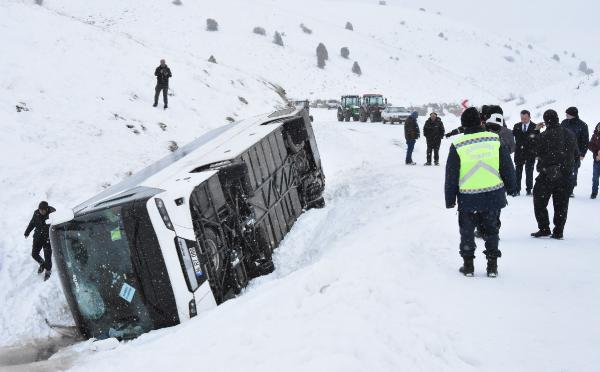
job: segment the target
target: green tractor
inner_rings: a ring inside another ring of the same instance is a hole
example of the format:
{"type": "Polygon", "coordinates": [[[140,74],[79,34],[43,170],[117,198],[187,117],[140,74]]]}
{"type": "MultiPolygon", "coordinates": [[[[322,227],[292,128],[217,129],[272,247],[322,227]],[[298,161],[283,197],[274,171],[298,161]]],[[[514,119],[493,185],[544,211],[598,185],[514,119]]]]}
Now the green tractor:
{"type": "Polygon", "coordinates": [[[360,122],[366,122],[368,119],[372,122],[382,122],[382,111],[386,108],[387,104],[387,100],[380,94],[365,94],[362,98],[362,104],[360,107],[359,116],[360,122]]]}
{"type": "Polygon", "coordinates": [[[338,121],[350,121],[350,117],[355,121],[359,120],[360,102],[360,97],[357,95],[349,95],[345,96],[342,96],[337,111],[337,117],[338,121]]]}

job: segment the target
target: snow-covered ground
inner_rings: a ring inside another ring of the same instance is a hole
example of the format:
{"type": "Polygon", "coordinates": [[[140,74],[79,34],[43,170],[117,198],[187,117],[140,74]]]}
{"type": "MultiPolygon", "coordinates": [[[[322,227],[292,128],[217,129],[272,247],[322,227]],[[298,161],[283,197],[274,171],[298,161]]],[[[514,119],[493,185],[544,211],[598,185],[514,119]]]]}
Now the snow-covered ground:
{"type": "MultiPolygon", "coordinates": [[[[577,70],[581,59],[599,71],[600,55],[586,44],[584,35],[600,33],[600,25],[586,21],[595,11],[588,1],[574,0],[568,8],[580,15],[561,14],[554,4],[538,8],[529,21],[526,16],[540,0],[522,7],[514,0],[490,6],[489,13],[498,15],[490,26],[482,20],[487,10],[468,1],[387,1],[386,7],[369,0],[243,1],[204,2],[184,0],[181,6],[158,0],[95,1],[45,0],[41,7],[28,0],[0,0],[0,42],[5,50],[0,61],[0,135],[4,140],[0,150],[0,204],[8,216],[0,221],[0,346],[54,336],[43,320],[61,324],[73,323],[56,277],[42,284],[22,234],[39,200],[46,199],[55,207],[70,207],[168,153],[173,141],[181,145],[232,119],[268,112],[285,103],[275,89],[280,85],[294,98],[334,98],[351,93],[382,92],[395,104],[455,103],[468,98],[473,104],[502,103],[511,125],[522,108],[530,109],[536,121],[546,108],[556,108],[562,119],[565,108],[576,104],[591,130],[600,119],[598,73],[587,76],[577,70]],[[173,69],[171,105],[167,111],[151,108],[154,83],[153,70],[163,57],[173,69]],[[316,69],[315,48],[320,41],[326,44],[330,57],[324,70],[316,69]],[[205,20],[210,17],[220,22],[218,32],[205,31],[205,20]],[[284,48],[271,43],[274,31],[283,32],[284,48]],[[353,61],[358,61],[364,74],[360,77],[349,72],[353,61]],[[350,60],[339,57],[341,46],[350,47],[350,60]],[[266,37],[251,33],[257,25],[266,28],[266,37]],[[309,36],[299,28],[301,23],[313,30],[309,36]],[[343,29],[347,20],[353,23],[354,32],[343,29]],[[206,62],[214,54],[218,64],[206,62]],[[16,105],[29,109],[17,113],[16,105]],[[512,94],[516,100],[503,103],[512,94]]],[[[442,168],[403,167],[403,127],[333,123],[334,111],[315,111],[315,126],[327,178],[327,208],[303,215],[278,252],[276,273],[253,282],[246,294],[181,327],[153,332],[107,353],[77,353],[81,370],[95,366],[99,371],[112,364],[161,370],[170,363],[223,369],[348,370],[504,370],[598,371],[600,323],[594,312],[600,303],[597,242],[600,232],[592,223],[599,206],[589,200],[591,169],[589,155],[584,163],[563,242],[529,240],[528,234],[535,229],[531,198],[512,199],[503,214],[501,277],[494,281],[479,277],[470,281],[458,276],[458,231],[455,213],[444,209],[442,168]]],[[[458,126],[457,118],[445,117],[447,129],[458,126]]],[[[91,343],[77,344],[76,350],[89,350],[91,343]]],[[[424,147],[419,144],[416,155],[423,159],[424,147]]]]}
{"type": "MultiPolygon", "coordinates": [[[[474,279],[457,274],[461,261],[458,252],[459,240],[456,211],[445,209],[442,190],[444,167],[404,166],[403,126],[335,123],[332,111],[315,111],[315,129],[327,176],[326,207],[303,215],[277,251],[275,274],[255,280],[242,296],[196,318],[185,325],[153,332],[127,344],[110,345],[109,351],[91,352],[96,346],[89,342],[76,346],[75,371],[134,370],[192,370],[198,366],[211,371],[249,370],[254,371],[400,371],[598,371],[600,356],[597,349],[600,336],[600,320],[596,315],[600,302],[600,272],[596,269],[600,254],[592,242],[600,240],[600,232],[587,221],[599,206],[588,201],[590,170],[589,160],[584,163],[578,195],[572,202],[564,241],[536,240],[528,236],[536,228],[531,197],[511,198],[502,215],[500,277],[491,280],[485,276],[485,261],[479,248],[474,279]]],[[[415,158],[424,163],[424,145],[421,140],[417,146],[415,158]]],[[[442,152],[444,159],[449,145],[446,140],[442,152]]]]}

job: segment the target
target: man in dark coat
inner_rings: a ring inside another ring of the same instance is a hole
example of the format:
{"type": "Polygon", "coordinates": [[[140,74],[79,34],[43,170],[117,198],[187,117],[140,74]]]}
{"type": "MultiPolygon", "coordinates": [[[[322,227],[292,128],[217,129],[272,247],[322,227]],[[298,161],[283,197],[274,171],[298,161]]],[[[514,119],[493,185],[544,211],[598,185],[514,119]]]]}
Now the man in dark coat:
{"type": "Polygon", "coordinates": [[[34,211],[33,215],[25,231],[24,238],[28,238],[29,234],[34,230],[32,253],[33,258],[39,265],[38,274],[41,274],[45,269],[46,271],[44,280],[47,280],[51,276],[52,262],[51,258],[52,253],[49,237],[49,225],[45,223],[49,217],[49,214],[54,212],[56,208],[50,207],[46,201],[43,201],[39,203],[38,209],[34,211]],[[44,259],[39,255],[43,248],[44,259]]]}
{"type": "Polygon", "coordinates": [[[427,145],[427,162],[424,164],[430,167],[432,159],[432,151],[434,154],[434,162],[436,166],[439,165],[439,150],[441,143],[441,141],[444,136],[445,131],[442,120],[439,118],[435,112],[430,114],[430,118],[425,122],[423,129],[423,133],[426,139],[427,145]]]}
{"type": "Polygon", "coordinates": [[[407,143],[406,164],[409,165],[416,165],[412,158],[412,155],[416,141],[420,136],[420,130],[417,122],[418,112],[413,112],[407,119],[404,125],[405,138],[407,143]]]}
{"type": "Polygon", "coordinates": [[[533,187],[533,177],[535,165],[535,142],[540,132],[537,128],[535,123],[531,122],[530,113],[527,109],[521,112],[521,121],[513,126],[513,134],[515,139],[516,145],[514,160],[516,168],[517,188],[515,195],[519,195],[521,190],[523,168],[525,168],[526,182],[526,194],[531,196],[533,187]]]}
{"type": "Polygon", "coordinates": [[[499,247],[499,221],[500,210],[507,205],[506,192],[512,194],[516,186],[514,168],[509,152],[505,146],[501,146],[498,135],[487,132],[481,124],[481,118],[477,108],[469,108],[461,115],[461,123],[464,130],[464,135],[458,137],[453,143],[450,149],[446,166],[445,195],[446,207],[450,209],[455,207],[458,200],[459,224],[461,237],[460,248],[460,254],[464,261],[463,265],[459,271],[466,276],[473,276],[475,252],[476,247],[474,234],[476,226],[482,226],[485,241],[487,264],[487,274],[491,277],[497,276],[497,259],[502,256],[499,247]]]}
{"type": "Polygon", "coordinates": [[[163,94],[164,108],[165,110],[168,106],[168,96],[169,80],[172,76],[170,68],[166,64],[164,59],[160,59],[160,64],[155,71],[155,75],[157,78],[157,84],[155,88],[154,104],[153,105],[155,108],[158,104],[158,100],[161,90],[163,94]]]}
{"type": "Polygon", "coordinates": [[[559,125],[558,114],[553,110],[548,110],[542,115],[547,129],[539,135],[536,144],[536,154],[538,158],[538,174],[533,191],[534,203],[534,210],[539,230],[531,235],[536,238],[550,236],[555,239],[562,239],[567,217],[571,184],[570,179],[575,162],[580,155],[576,139],[572,132],[559,125]],[[547,206],[552,196],[554,211],[554,231],[550,232],[550,224],[547,206]]]}
{"type": "Polygon", "coordinates": [[[587,151],[589,140],[589,131],[586,123],[579,119],[578,109],[575,107],[569,107],[566,111],[566,119],[561,124],[562,127],[571,131],[575,137],[577,146],[581,157],[575,160],[571,176],[571,186],[569,194],[572,198],[574,196],[573,191],[577,184],[578,171],[587,151]]]}
{"type": "Polygon", "coordinates": [[[591,140],[588,147],[590,152],[591,152],[594,160],[593,165],[593,175],[592,190],[591,199],[596,199],[598,194],[600,175],[600,123],[598,123],[596,127],[591,140]]]}

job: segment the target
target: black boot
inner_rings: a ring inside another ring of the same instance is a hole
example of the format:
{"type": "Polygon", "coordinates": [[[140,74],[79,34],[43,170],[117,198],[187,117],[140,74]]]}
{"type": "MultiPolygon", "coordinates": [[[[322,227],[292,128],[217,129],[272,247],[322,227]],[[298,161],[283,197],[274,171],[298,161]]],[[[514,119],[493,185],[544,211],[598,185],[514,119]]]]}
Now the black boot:
{"type": "Polygon", "coordinates": [[[474,264],[473,262],[474,258],[463,258],[464,262],[462,267],[459,270],[464,276],[471,277],[474,275],[474,264]]]}
{"type": "Polygon", "coordinates": [[[597,193],[592,193],[590,197],[592,199],[596,199],[597,197],[597,193]]]}
{"type": "Polygon", "coordinates": [[[51,274],[51,271],[49,270],[48,269],[45,273],[44,277],[44,281],[46,281],[50,278],[51,274]]]}
{"type": "Polygon", "coordinates": [[[551,235],[552,234],[550,230],[548,229],[540,229],[540,230],[534,233],[531,233],[531,236],[535,238],[546,237],[551,235]]]}
{"type": "Polygon", "coordinates": [[[45,268],[44,264],[40,264],[39,268],[38,269],[37,273],[40,274],[44,272],[45,268]]]}
{"type": "Polygon", "coordinates": [[[488,258],[487,263],[487,276],[490,277],[494,278],[498,276],[497,258],[488,258]]]}
{"type": "Polygon", "coordinates": [[[158,103],[156,101],[153,105],[153,107],[157,107],[158,103]]]}
{"type": "Polygon", "coordinates": [[[559,230],[555,228],[551,236],[552,239],[561,240],[563,240],[563,234],[562,230],[559,230]]]}

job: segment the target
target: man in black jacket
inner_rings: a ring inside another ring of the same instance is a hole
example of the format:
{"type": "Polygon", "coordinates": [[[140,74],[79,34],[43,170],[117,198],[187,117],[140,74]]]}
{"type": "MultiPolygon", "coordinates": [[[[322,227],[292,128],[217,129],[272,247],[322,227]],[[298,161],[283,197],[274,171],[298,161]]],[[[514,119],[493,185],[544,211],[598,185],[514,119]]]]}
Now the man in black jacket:
{"type": "Polygon", "coordinates": [[[569,130],[574,134],[576,141],[576,145],[581,156],[575,161],[571,175],[570,196],[574,197],[573,191],[577,184],[578,171],[587,151],[589,140],[589,133],[587,124],[581,120],[580,120],[577,107],[569,107],[566,111],[567,118],[561,123],[562,127],[569,130]]]}
{"type": "Polygon", "coordinates": [[[514,160],[516,168],[517,188],[515,195],[519,195],[521,190],[523,168],[525,168],[526,182],[526,194],[531,196],[533,187],[533,178],[535,163],[535,142],[540,132],[536,127],[535,123],[531,122],[530,113],[527,109],[526,110],[521,111],[521,121],[513,126],[513,134],[515,139],[516,145],[514,160]]]}
{"type": "Polygon", "coordinates": [[[547,130],[539,135],[536,145],[536,154],[538,158],[538,176],[533,190],[534,202],[534,209],[539,231],[530,235],[536,238],[550,236],[555,239],[562,239],[568,211],[569,195],[571,188],[571,176],[575,161],[580,157],[579,151],[575,137],[572,132],[559,125],[558,114],[553,110],[547,110],[543,117],[547,130]],[[550,224],[547,206],[552,196],[554,209],[554,231],[550,232],[550,224]]]}
{"type": "Polygon", "coordinates": [[[160,59],[160,64],[155,71],[155,75],[157,78],[157,84],[155,88],[154,107],[158,106],[158,100],[161,90],[163,94],[164,108],[165,110],[168,106],[168,97],[169,80],[172,76],[170,68],[166,64],[164,59],[160,59]]]}
{"type": "Polygon", "coordinates": [[[435,112],[430,114],[430,118],[425,122],[423,129],[423,133],[426,139],[427,145],[427,162],[424,164],[430,167],[432,159],[432,151],[434,154],[434,161],[436,166],[439,165],[439,150],[441,143],[441,141],[444,136],[445,130],[442,121],[435,112]]]}
{"type": "Polygon", "coordinates": [[[466,276],[473,276],[474,270],[473,261],[475,257],[475,226],[481,226],[486,248],[485,253],[487,260],[487,275],[491,277],[497,276],[497,259],[502,256],[499,247],[499,224],[500,212],[507,204],[506,193],[513,194],[515,187],[515,175],[513,163],[508,150],[505,146],[501,146],[498,135],[491,133],[487,133],[481,122],[480,115],[476,108],[469,108],[463,112],[460,120],[465,134],[456,139],[450,148],[446,168],[445,193],[446,207],[450,209],[455,207],[458,200],[459,224],[461,237],[460,248],[460,254],[465,262],[459,271],[466,276]]]}
{"type": "Polygon", "coordinates": [[[416,111],[409,116],[405,122],[404,127],[405,137],[407,145],[406,160],[406,165],[416,165],[412,158],[412,154],[414,150],[415,144],[417,140],[420,136],[420,130],[417,122],[418,114],[416,111]]]}
{"type": "Polygon", "coordinates": [[[49,225],[45,223],[49,217],[49,214],[54,212],[56,208],[50,207],[46,201],[40,202],[37,211],[36,209],[25,231],[24,237],[27,239],[32,230],[35,230],[33,238],[32,255],[33,259],[39,264],[38,274],[41,274],[45,269],[46,271],[44,280],[47,280],[51,276],[52,262],[51,258],[52,252],[49,237],[49,225]],[[41,258],[40,253],[43,248],[44,259],[41,258]]]}

